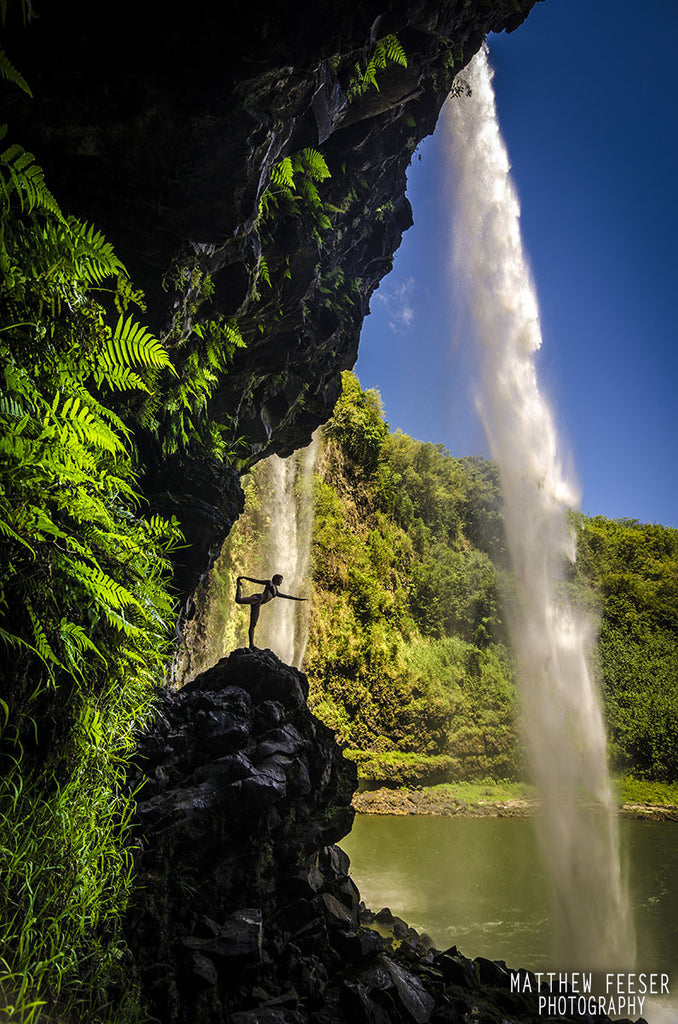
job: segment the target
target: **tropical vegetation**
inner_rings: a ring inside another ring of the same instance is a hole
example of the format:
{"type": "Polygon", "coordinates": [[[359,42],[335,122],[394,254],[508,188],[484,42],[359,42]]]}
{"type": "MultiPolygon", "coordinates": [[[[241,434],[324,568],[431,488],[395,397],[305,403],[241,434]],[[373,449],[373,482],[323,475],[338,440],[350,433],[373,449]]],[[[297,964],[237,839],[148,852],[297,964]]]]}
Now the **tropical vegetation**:
{"type": "MultiPolygon", "coordinates": [[[[362,390],[353,374],[345,374],[343,395],[326,427],[317,483],[314,547],[314,603],[306,662],[316,712],[335,729],[366,781],[397,785],[484,778],[521,778],[524,772],[518,735],[518,705],[510,651],[501,614],[501,595],[511,584],[504,541],[499,480],[494,465],[481,459],[455,459],[442,447],[388,431],[377,392],[362,390]]],[[[572,598],[591,612],[601,624],[597,658],[614,768],[642,778],[668,781],[678,778],[678,618],[678,531],[656,525],[573,514],[580,554],[566,584],[572,598]]]]}

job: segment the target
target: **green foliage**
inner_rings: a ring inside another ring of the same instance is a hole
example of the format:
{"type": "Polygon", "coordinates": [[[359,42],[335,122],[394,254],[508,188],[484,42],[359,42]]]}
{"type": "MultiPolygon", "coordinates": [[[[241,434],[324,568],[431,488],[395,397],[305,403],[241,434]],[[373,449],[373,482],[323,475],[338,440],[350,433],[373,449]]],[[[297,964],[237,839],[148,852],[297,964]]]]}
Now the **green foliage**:
{"type": "Polygon", "coordinates": [[[325,436],[337,440],[349,461],[349,465],[366,477],[371,476],[377,469],[388,434],[388,425],[384,422],[380,397],[375,390],[362,391],[356,378],[351,374],[344,374],[342,395],[336,406],[332,417],[325,429],[325,436]]]}
{"type": "Polygon", "coordinates": [[[622,803],[642,803],[669,806],[678,806],[678,783],[664,783],[638,779],[631,775],[625,775],[618,782],[620,798],[622,803]]]}
{"type": "Polygon", "coordinates": [[[4,50],[0,50],[0,76],[6,80],[11,82],[24,91],[27,95],[32,96],[31,90],[27,83],[19,71],[14,66],[6,54],[4,50]]]}
{"type": "MultiPolygon", "coordinates": [[[[307,661],[314,707],[347,746],[367,752],[359,759],[367,778],[399,780],[406,768],[385,770],[383,758],[449,756],[448,773],[454,778],[519,777],[523,766],[516,734],[516,696],[500,608],[499,590],[510,592],[512,580],[506,553],[497,468],[482,459],[453,459],[442,446],[419,442],[398,431],[389,434],[377,392],[363,392],[353,375],[345,374],[343,395],[325,429],[321,479],[317,486],[314,567],[315,596],[307,661]]],[[[645,779],[678,779],[678,531],[655,525],[572,516],[578,531],[579,556],[562,590],[601,621],[596,657],[603,690],[613,764],[645,779]]],[[[421,761],[422,780],[428,770],[421,761]]]]}
{"type": "Polygon", "coordinates": [[[50,1019],[101,1021],[136,1020],[134,985],[114,1009],[106,1003],[129,970],[120,925],[132,882],[129,831],[131,799],[123,794],[126,765],[135,732],[148,713],[157,679],[163,672],[174,617],[167,554],[180,539],[178,524],[143,513],[129,423],[142,395],[152,398],[160,374],[173,374],[168,352],[127,310],[139,298],[111,247],[96,229],[60,212],[32,155],[13,145],[0,155],[0,262],[0,352],[3,367],[0,382],[0,654],[3,682],[0,722],[0,989],[3,997],[0,1018],[18,1022],[36,1021],[43,1013],[50,1019]]]}
{"type": "Polygon", "coordinates": [[[469,492],[484,493],[496,508],[499,501],[479,460],[453,460],[442,447],[417,442],[400,433],[389,434],[377,392],[363,391],[353,375],[346,373],[342,396],[325,428],[320,478],[316,487],[314,553],[314,598],[306,663],[314,709],[348,746],[368,752],[358,760],[374,781],[388,760],[391,781],[413,780],[418,770],[423,780],[444,767],[446,777],[473,778],[492,773],[508,777],[521,771],[515,731],[515,699],[508,656],[499,642],[502,632],[496,593],[496,573],[487,553],[472,548],[464,528],[476,526],[479,517],[495,514],[485,505],[477,505],[471,517],[465,503],[469,492]]]}
{"type": "Polygon", "coordinates": [[[583,600],[597,607],[601,623],[598,653],[613,761],[617,767],[630,770],[641,777],[662,780],[678,779],[678,531],[654,524],[643,525],[633,520],[611,520],[579,516],[578,521],[578,557],[572,582],[583,600]]]}
{"type": "Polygon", "coordinates": [[[179,340],[174,351],[176,381],[172,382],[166,390],[147,402],[141,414],[142,422],[161,437],[163,452],[169,455],[181,450],[215,457],[226,464],[234,461],[237,444],[231,436],[231,423],[216,422],[208,415],[208,403],[223,376],[227,374],[236,350],[245,345],[236,322],[220,317],[194,325],[191,333],[179,340]]]}
{"type": "Polygon", "coordinates": [[[269,186],[261,196],[259,207],[260,226],[270,225],[273,220],[285,216],[297,216],[302,214],[309,216],[319,229],[326,230],[331,227],[331,222],[326,212],[316,183],[322,181],[331,176],[325,160],[321,153],[312,148],[306,148],[290,156],[284,158],[272,168],[269,186]]]}
{"type": "Polygon", "coordinates": [[[370,87],[380,90],[377,79],[378,72],[384,69],[390,64],[396,64],[403,67],[407,67],[407,58],[402,46],[395,34],[390,34],[377,40],[373,52],[364,67],[361,63],[356,63],[354,73],[348,87],[347,94],[350,101],[354,101],[366,93],[370,87]]]}
{"type": "MultiPolygon", "coordinates": [[[[42,169],[35,161],[35,157],[15,142],[0,154],[0,192],[2,196],[5,212],[9,209],[14,196],[23,212],[31,212],[35,210],[45,213],[51,213],[61,219],[61,215],[57,203],[46,186],[42,169]]],[[[0,140],[4,140],[8,129],[6,124],[0,127],[0,140]]]]}
{"type": "Polygon", "coordinates": [[[457,759],[448,755],[440,755],[428,756],[415,753],[403,753],[397,752],[377,753],[370,751],[346,749],[343,756],[356,763],[360,779],[372,785],[381,785],[393,788],[412,785],[436,785],[444,781],[449,777],[456,777],[459,769],[459,763],[457,759]]]}

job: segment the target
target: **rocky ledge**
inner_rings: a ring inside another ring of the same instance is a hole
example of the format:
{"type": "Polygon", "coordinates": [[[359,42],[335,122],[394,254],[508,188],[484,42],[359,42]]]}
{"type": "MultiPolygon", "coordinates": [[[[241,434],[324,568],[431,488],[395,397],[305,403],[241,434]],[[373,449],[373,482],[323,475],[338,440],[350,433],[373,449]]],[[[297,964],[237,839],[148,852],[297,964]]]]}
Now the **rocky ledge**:
{"type": "MultiPolygon", "coordinates": [[[[137,813],[140,849],[137,867],[141,886],[129,923],[129,938],[151,1014],[163,1024],[445,1024],[544,1022],[538,1013],[534,976],[479,957],[470,961],[454,947],[442,952],[386,909],[375,915],[366,909],[349,874],[349,858],[336,844],[351,828],[354,812],[350,802],[357,784],[354,764],[344,759],[333,735],[306,707],[307,681],[303,674],[281,663],[271,651],[238,650],[177,692],[163,692],[153,726],[140,738],[132,785],[143,784],[137,813]],[[511,978],[519,975],[533,995],[511,991],[511,978]]],[[[575,1016],[548,1019],[577,1022],[588,1018],[575,1016]]]]}

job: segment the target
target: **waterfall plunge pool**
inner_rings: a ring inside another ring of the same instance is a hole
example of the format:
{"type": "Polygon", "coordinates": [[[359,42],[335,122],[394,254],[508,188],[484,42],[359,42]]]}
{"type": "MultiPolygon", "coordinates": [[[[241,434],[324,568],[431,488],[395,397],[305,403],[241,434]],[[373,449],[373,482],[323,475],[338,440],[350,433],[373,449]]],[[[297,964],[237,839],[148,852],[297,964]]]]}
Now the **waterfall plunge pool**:
{"type": "MultiPolygon", "coordinates": [[[[358,815],[351,833],[340,844],[351,859],[351,873],[367,906],[376,911],[386,906],[418,931],[427,933],[440,950],[455,944],[466,957],[482,956],[537,971],[559,970],[549,956],[551,940],[549,875],[542,861],[530,819],[358,815]]],[[[678,824],[621,819],[620,830],[636,924],[638,948],[638,970],[670,973],[671,999],[658,1001],[652,1013],[645,1011],[649,1024],[675,1024],[678,1017],[678,824]]]]}

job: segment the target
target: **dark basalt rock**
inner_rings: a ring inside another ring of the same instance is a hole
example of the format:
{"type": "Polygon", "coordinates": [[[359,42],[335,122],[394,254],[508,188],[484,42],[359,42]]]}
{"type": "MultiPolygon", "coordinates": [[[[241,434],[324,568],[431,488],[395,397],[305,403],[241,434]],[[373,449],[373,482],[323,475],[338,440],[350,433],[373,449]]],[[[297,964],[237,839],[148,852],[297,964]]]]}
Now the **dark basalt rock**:
{"type": "Polygon", "coordinates": [[[349,874],[349,857],[335,843],[350,830],[353,814],[351,799],[357,783],[354,764],[343,759],[333,734],[307,710],[305,675],[281,663],[270,651],[238,650],[176,693],[163,693],[155,723],[139,741],[132,786],[144,782],[138,805],[140,887],[127,931],[151,1014],[162,1024],[467,1024],[472,1021],[538,1024],[536,996],[511,991],[512,973],[503,962],[465,958],[454,946],[442,953],[386,907],[375,915],[366,909],[349,874]]]}
{"type": "MultiPolygon", "coordinates": [[[[177,16],[161,1],[99,3],[96,19],[86,0],[72,0],[67,4],[43,4],[29,29],[21,27],[19,9],[8,11],[6,50],[33,88],[33,101],[16,88],[6,88],[5,115],[14,139],[35,153],[63,207],[102,228],[147,296],[149,323],[171,345],[202,316],[235,317],[246,343],[212,397],[209,413],[240,439],[241,468],[273,452],[285,456],[308,443],[314,429],[328,418],[340,391],[340,371],[354,365],[362,322],[373,292],[388,270],[412,215],[405,193],[407,167],[418,142],[432,131],[452,83],[489,32],[511,31],[521,23],[537,0],[393,0],[386,6],[374,2],[302,0],[293,7],[264,0],[254,9],[202,0],[177,16]],[[258,206],[277,161],[306,147],[320,147],[332,176],[318,185],[332,227],[319,228],[310,212],[261,225],[258,206]],[[357,62],[366,63],[377,39],[397,32],[409,66],[392,65],[379,73],[379,86],[348,102],[357,62]],[[270,287],[261,277],[262,250],[271,277],[270,287]]],[[[177,456],[166,460],[148,437],[139,437],[146,473],[142,485],[154,510],[179,516],[189,545],[176,554],[178,588],[187,598],[210,566],[240,509],[242,498],[235,475],[219,466],[177,456]]]]}

